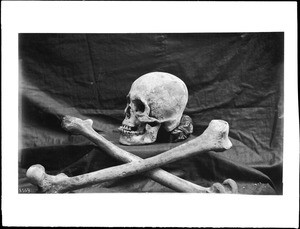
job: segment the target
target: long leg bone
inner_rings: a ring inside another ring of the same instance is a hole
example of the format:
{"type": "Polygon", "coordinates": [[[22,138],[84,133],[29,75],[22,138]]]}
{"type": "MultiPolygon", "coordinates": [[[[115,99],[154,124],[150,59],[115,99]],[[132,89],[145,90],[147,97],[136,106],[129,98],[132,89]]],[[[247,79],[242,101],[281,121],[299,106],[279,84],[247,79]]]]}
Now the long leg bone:
{"type": "MultiPolygon", "coordinates": [[[[120,148],[116,146],[97,133],[92,126],[93,121],[89,119],[84,121],[78,118],[73,117],[69,116],[65,116],[62,122],[62,126],[65,130],[69,131],[74,134],[80,134],[84,136],[88,139],[92,141],[99,147],[105,150],[109,154],[114,157],[124,162],[128,163],[134,161],[143,160],[143,159],[120,148]]],[[[213,186],[213,188],[205,188],[180,178],[161,169],[158,168],[147,172],[146,171],[145,175],[159,183],[168,187],[176,191],[183,192],[228,192],[222,185],[218,184],[213,186]]]]}
{"type": "MultiPolygon", "coordinates": [[[[32,183],[36,184],[44,191],[58,193],[65,192],[84,187],[109,180],[116,179],[132,175],[150,170],[171,162],[211,150],[220,150],[229,149],[232,145],[228,138],[228,132],[229,128],[227,122],[220,120],[213,120],[203,134],[196,138],[186,143],[165,152],[153,157],[142,160],[138,160],[122,165],[112,167],[94,172],[73,177],[68,177],[64,174],[60,174],[56,176],[51,176],[45,173],[44,168],[40,165],[35,165],[30,167],[27,172],[27,176],[31,181],[32,183]]],[[[203,192],[215,192],[222,189],[217,184],[210,188],[203,188],[203,192]]],[[[236,190],[236,185],[234,181],[230,180],[225,180],[224,185],[229,185],[234,193],[236,190]]],[[[118,147],[112,144],[101,146],[107,151],[114,151],[118,147]]],[[[92,120],[87,120],[83,122],[92,124],[92,120]]],[[[78,133],[78,128],[73,130],[78,133]]]]}

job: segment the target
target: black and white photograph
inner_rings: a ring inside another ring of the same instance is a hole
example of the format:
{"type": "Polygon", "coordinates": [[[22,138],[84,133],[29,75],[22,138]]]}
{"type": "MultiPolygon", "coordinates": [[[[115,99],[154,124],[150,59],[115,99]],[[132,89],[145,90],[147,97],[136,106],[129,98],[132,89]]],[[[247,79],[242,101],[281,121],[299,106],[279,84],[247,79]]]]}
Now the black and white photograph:
{"type": "Polygon", "coordinates": [[[284,46],[284,32],[269,33],[205,33],[89,34],[19,34],[20,92],[20,110],[21,114],[19,163],[19,193],[112,192],[190,192],[277,195],[282,195],[283,90],[284,46]]]}
{"type": "MultiPolygon", "coordinates": [[[[77,24],[71,9],[70,16],[61,22],[64,26],[53,29],[59,22],[50,17],[42,16],[46,22],[36,29],[30,26],[24,29],[17,24],[2,29],[13,35],[13,51],[8,51],[8,59],[13,59],[14,69],[9,78],[14,78],[14,97],[4,103],[17,102],[13,113],[10,117],[16,124],[13,143],[3,142],[6,146],[1,164],[7,164],[7,149],[12,149],[10,159],[13,163],[13,194],[25,209],[29,205],[35,209],[41,206],[56,215],[71,207],[71,212],[78,208],[73,217],[69,216],[53,226],[174,226],[196,227],[203,226],[240,226],[240,221],[219,222],[179,221],[179,215],[184,214],[187,219],[194,218],[196,209],[214,218],[215,214],[222,218],[230,214],[225,210],[229,205],[241,215],[243,210],[252,212],[251,206],[256,204],[258,219],[272,216],[264,211],[264,207],[283,209],[279,206],[271,206],[272,199],[284,201],[288,205],[299,191],[299,162],[299,132],[298,120],[293,121],[297,104],[287,104],[291,97],[297,101],[296,95],[289,95],[297,86],[288,82],[297,79],[291,45],[291,29],[250,29],[241,27],[225,30],[218,26],[212,30],[201,29],[201,22],[182,19],[185,23],[194,23],[194,29],[188,29],[168,30],[165,20],[161,29],[159,19],[154,19],[155,29],[131,29],[130,20],[122,15],[127,14],[120,9],[118,28],[113,20],[110,25],[103,26],[110,20],[98,22],[92,19],[93,25],[86,29],[84,23],[77,24]],[[120,221],[109,224],[106,215],[117,218],[124,210],[128,215],[131,209],[138,214],[134,223],[122,214],[120,221]],[[80,219],[78,211],[84,212],[90,201],[95,210],[84,219],[80,219]],[[161,224],[143,219],[152,214],[162,220],[161,224]],[[90,220],[102,203],[101,218],[90,220]],[[164,207],[170,211],[177,213],[161,217],[164,207]],[[286,130],[295,129],[292,139],[286,130]],[[122,17],[125,24],[129,29],[122,29],[122,17]],[[47,207],[49,203],[54,205],[53,210],[47,207]],[[291,177],[290,168],[296,173],[291,177]],[[139,209],[145,212],[141,218],[139,209]],[[289,185],[296,185],[295,190],[289,185]]],[[[101,2],[94,5],[108,12],[117,5],[101,2]]],[[[141,16],[145,6],[139,4],[136,11],[129,7],[129,11],[141,16]]],[[[44,226],[38,221],[30,221],[29,225],[44,226]]],[[[274,226],[278,225],[275,220],[262,225],[274,226]]],[[[159,3],[144,3],[156,9],[159,3]]],[[[186,14],[189,19],[197,18],[196,14],[186,14]]],[[[40,17],[45,8],[38,6],[40,17]]],[[[77,13],[81,3],[74,4],[77,13]]],[[[9,93],[13,92],[4,85],[3,89],[9,93]]],[[[29,222],[31,217],[20,216],[25,219],[29,222]]],[[[25,21],[38,21],[37,17],[25,21]]],[[[3,45],[10,39],[5,36],[3,45]]],[[[3,177],[9,174],[2,169],[3,177]]],[[[62,9],[68,7],[72,5],[61,5],[62,9]]],[[[1,119],[6,126],[8,120],[1,119]]],[[[148,19],[143,19],[149,27],[148,19]]],[[[4,133],[9,129],[3,126],[4,133]]],[[[4,77],[9,75],[5,69],[4,77]]],[[[290,217],[294,217],[294,210],[290,217]]]]}

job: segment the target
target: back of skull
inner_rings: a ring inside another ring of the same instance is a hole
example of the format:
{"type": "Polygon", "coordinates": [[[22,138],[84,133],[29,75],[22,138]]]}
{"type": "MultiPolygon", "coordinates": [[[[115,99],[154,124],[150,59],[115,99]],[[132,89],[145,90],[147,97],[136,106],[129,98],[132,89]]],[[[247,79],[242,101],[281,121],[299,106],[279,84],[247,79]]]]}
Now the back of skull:
{"type": "Polygon", "coordinates": [[[161,72],[153,72],[140,76],[132,85],[130,91],[127,97],[127,105],[125,109],[125,118],[120,129],[121,130],[120,143],[128,145],[148,144],[154,142],[156,139],[158,130],[161,127],[165,128],[168,132],[171,131],[178,126],[188,100],[188,91],[186,86],[182,80],[172,74],[161,72]]]}

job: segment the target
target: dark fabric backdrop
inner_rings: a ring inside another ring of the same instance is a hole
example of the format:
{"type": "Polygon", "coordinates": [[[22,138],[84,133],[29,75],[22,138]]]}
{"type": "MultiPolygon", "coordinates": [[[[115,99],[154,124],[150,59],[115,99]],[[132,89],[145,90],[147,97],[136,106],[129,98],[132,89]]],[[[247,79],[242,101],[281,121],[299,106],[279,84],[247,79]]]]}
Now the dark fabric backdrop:
{"type": "MultiPolygon", "coordinates": [[[[192,138],[201,134],[212,119],[224,119],[230,124],[230,138],[233,144],[233,148],[221,153],[209,152],[164,166],[167,171],[200,185],[207,186],[231,178],[238,182],[239,192],[245,194],[282,194],[282,177],[283,119],[283,93],[284,33],[257,33],[207,34],[201,33],[179,34],[152,34],[19,34],[20,100],[19,116],[20,120],[19,159],[19,192],[36,192],[37,188],[29,183],[25,176],[26,169],[34,164],[42,164],[49,174],[65,173],[72,176],[113,166],[121,163],[102,152],[93,144],[81,136],[70,135],[61,128],[60,124],[62,115],[70,115],[85,119],[90,117],[94,122],[94,127],[98,132],[118,146],[143,158],[152,156],[181,144],[160,142],[145,146],[123,146],[118,143],[118,134],[117,129],[123,119],[123,111],[126,105],[126,96],[133,81],[143,74],[154,71],[162,71],[174,74],[185,82],[189,91],[189,100],[185,113],[193,119],[194,131],[192,138]]],[[[116,181],[108,182],[79,190],[74,192],[171,192],[173,191],[140,175],[136,175],[116,181]]]]}

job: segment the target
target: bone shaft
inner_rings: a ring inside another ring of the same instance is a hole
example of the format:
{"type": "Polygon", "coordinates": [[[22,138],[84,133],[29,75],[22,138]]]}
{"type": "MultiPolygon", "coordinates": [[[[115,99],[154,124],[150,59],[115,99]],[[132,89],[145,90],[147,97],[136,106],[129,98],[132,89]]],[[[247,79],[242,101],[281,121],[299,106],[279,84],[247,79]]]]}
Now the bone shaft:
{"type": "Polygon", "coordinates": [[[100,135],[92,129],[91,129],[87,132],[82,132],[82,136],[83,134],[85,137],[93,142],[100,148],[110,155],[119,160],[127,163],[139,160],[144,160],[139,157],[124,150],[116,146],[112,143],[104,138],[104,137],[100,135]]]}
{"type": "MultiPolygon", "coordinates": [[[[107,172],[101,172],[102,170],[96,172],[82,175],[75,177],[71,177],[67,179],[62,183],[59,184],[60,188],[57,191],[61,193],[87,187],[91,185],[101,183],[110,180],[120,178],[126,176],[126,174],[121,172],[122,173],[114,173],[110,175],[104,174],[107,172]]],[[[168,187],[176,189],[181,192],[197,192],[208,193],[209,188],[202,187],[197,185],[190,182],[186,182],[182,179],[171,174],[161,169],[154,169],[148,172],[152,179],[168,187]],[[165,177],[172,177],[170,180],[166,180],[165,177]]]]}
{"type": "Polygon", "coordinates": [[[117,179],[140,173],[156,168],[160,167],[164,165],[197,153],[205,152],[209,150],[215,149],[219,149],[221,147],[216,147],[216,141],[212,142],[209,135],[203,134],[197,138],[177,147],[170,150],[166,152],[153,157],[142,160],[135,161],[122,165],[116,166],[93,172],[69,178],[67,183],[63,186],[66,186],[60,191],[67,191],[75,189],[79,187],[86,187],[86,186],[110,180],[117,179]],[[213,142],[210,144],[208,143],[213,142]]]}
{"type": "MultiPolygon", "coordinates": [[[[206,189],[200,186],[196,185],[191,182],[187,181],[176,176],[163,170],[158,168],[147,172],[144,174],[153,180],[159,183],[176,191],[181,192],[205,192],[206,189]]],[[[99,134],[92,129],[88,132],[82,133],[84,136],[93,142],[107,153],[112,156],[119,160],[127,163],[135,161],[143,160],[143,159],[120,148],[116,146],[99,134]]]]}
{"type": "Polygon", "coordinates": [[[154,169],[147,172],[146,175],[147,175],[152,179],[159,183],[164,185],[174,190],[181,192],[201,192],[205,193],[208,192],[208,188],[202,187],[191,182],[187,181],[172,174],[167,172],[167,171],[157,168],[159,169],[154,169]]]}

